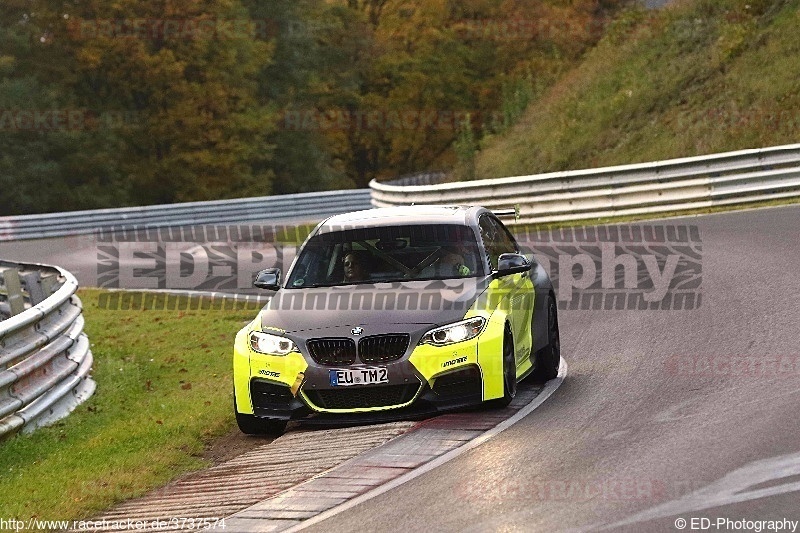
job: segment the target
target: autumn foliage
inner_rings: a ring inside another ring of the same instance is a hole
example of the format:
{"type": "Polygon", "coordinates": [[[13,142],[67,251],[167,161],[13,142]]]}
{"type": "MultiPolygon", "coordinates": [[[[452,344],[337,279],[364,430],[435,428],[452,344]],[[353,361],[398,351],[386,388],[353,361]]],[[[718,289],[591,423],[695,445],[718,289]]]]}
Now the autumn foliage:
{"type": "Polygon", "coordinates": [[[549,86],[596,42],[623,0],[217,0],[122,0],[116,1],[10,0],[0,8],[0,215],[252,196],[364,186],[373,178],[387,178],[412,172],[448,168],[471,157],[478,139],[508,129],[533,97],[549,86]]]}

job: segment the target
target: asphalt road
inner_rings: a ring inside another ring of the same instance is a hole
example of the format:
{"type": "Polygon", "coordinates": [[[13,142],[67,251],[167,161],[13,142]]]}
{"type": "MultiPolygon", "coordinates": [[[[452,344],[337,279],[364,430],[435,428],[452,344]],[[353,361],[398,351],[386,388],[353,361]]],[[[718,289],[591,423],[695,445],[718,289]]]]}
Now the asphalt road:
{"type": "MultiPolygon", "coordinates": [[[[571,530],[676,531],[676,519],[687,520],[686,531],[696,530],[733,531],[736,524],[717,524],[717,520],[800,520],[800,312],[799,238],[800,205],[669,221],[698,225],[703,239],[701,308],[676,311],[560,311],[563,356],[570,362],[569,377],[550,400],[518,424],[453,461],[380,496],[317,525],[311,530],[428,531],[567,531],[571,530]]],[[[92,239],[78,238],[0,244],[0,256],[14,260],[43,262],[65,266],[89,286],[96,277],[98,251],[92,239]]]]}
{"type": "Polygon", "coordinates": [[[310,528],[314,531],[565,531],[574,530],[675,531],[678,518],[688,521],[685,530],[732,531],[737,524],[720,523],[716,520],[800,520],[800,289],[798,231],[800,227],[800,207],[787,207],[670,221],[698,224],[703,239],[703,301],[701,309],[686,311],[561,311],[562,354],[570,363],[568,378],[550,400],[516,425],[468,453],[401,486],[310,528]]]}

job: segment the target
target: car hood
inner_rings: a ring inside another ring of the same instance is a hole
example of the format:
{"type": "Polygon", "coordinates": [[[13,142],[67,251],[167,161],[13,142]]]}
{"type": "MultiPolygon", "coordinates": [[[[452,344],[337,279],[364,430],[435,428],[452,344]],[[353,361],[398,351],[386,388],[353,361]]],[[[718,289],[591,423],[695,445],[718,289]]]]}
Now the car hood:
{"type": "Polygon", "coordinates": [[[490,284],[492,277],[445,280],[398,282],[301,289],[283,289],[277,292],[261,312],[262,326],[267,329],[278,329],[290,333],[322,329],[338,329],[342,327],[399,324],[413,324],[440,325],[460,320],[490,284]]]}

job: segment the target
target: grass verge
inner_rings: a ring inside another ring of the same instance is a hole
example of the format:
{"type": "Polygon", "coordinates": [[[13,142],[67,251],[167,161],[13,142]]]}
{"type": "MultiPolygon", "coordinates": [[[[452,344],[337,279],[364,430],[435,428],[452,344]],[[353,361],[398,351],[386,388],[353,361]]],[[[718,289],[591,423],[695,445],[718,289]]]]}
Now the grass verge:
{"type": "Polygon", "coordinates": [[[677,0],[661,11],[632,9],[620,17],[597,47],[589,52],[581,64],[530,105],[518,124],[506,133],[485,140],[475,162],[475,175],[482,179],[634,163],[794,143],[800,138],[800,81],[800,43],[795,32],[800,19],[799,0],[677,0]]]}
{"type": "Polygon", "coordinates": [[[184,473],[207,466],[201,455],[212,439],[229,431],[234,424],[231,406],[231,352],[235,333],[256,314],[251,310],[119,310],[98,308],[100,290],[81,290],[87,332],[95,359],[93,375],[98,385],[95,395],[64,420],[28,435],[16,435],[0,443],[0,518],[70,520],[85,518],[123,500],[140,495],[184,473]]]}

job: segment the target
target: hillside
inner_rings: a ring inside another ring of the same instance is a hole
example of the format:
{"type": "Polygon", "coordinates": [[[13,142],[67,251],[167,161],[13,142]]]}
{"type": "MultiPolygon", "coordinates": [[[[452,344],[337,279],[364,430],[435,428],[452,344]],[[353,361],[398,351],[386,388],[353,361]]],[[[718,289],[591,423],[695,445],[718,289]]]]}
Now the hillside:
{"type": "MultiPolygon", "coordinates": [[[[800,23],[799,0],[678,0],[661,11],[631,10],[621,17],[600,44],[588,54],[580,65],[529,106],[519,123],[504,135],[484,140],[475,160],[475,177],[488,178],[639,162],[800,142],[800,42],[795,31],[800,23]]],[[[466,175],[463,167],[455,175],[466,175]]]]}

